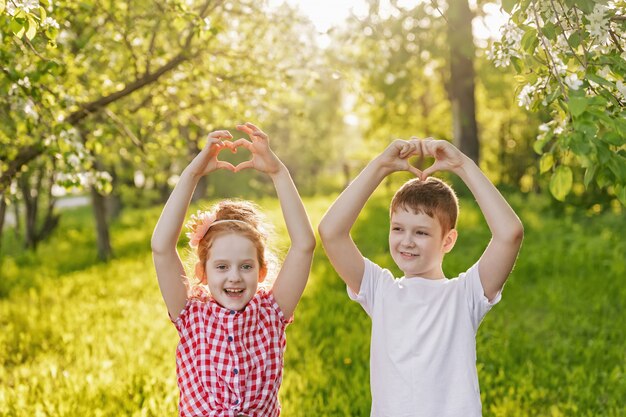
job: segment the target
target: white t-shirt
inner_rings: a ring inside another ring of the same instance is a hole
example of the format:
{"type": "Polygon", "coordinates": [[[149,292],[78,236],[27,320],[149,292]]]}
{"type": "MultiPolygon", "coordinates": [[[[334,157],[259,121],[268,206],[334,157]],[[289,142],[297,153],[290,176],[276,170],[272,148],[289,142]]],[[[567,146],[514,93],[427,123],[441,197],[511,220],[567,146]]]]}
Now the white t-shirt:
{"type": "Polygon", "coordinates": [[[478,271],[478,262],[457,278],[434,280],[415,277],[395,279],[389,270],[384,269],[365,258],[365,271],[358,296],[348,288],[350,298],[360,303],[372,320],[370,363],[370,379],[372,398],[371,417],[474,417],[482,415],[476,364],[476,331],[483,317],[501,298],[500,292],[490,303],[484,294],[478,271]]]}

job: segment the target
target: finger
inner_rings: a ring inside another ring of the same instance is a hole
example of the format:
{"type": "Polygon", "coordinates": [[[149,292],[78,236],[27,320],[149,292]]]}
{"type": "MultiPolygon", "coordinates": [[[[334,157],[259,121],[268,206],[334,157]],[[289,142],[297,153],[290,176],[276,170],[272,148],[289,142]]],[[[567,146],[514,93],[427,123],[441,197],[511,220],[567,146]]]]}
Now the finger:
{"type": "Polygon", "coordinates": [[[232,140],[232,136],[228,130],[220,130],[216,131],[210,132],[208,136],[211,138],[224,138],[226,139],[231,138],[232,140]]]}
{"type": "Polygon", "coordinates": [[[245,122],[245,126],[253,130],[252,135],[258,137],[262,139],[268,139],[268,135],[255,125],[249,122],[245,122]]]}
{"type": "Polygon", "coordinates": [[[417,177],[421,179],[423,174],[423,172],[417,168],[410,164],[409,163],[408,171],[410,172],[417,177]]]}
{"type": "Polygon", "coordinates": [[[253,131],[253,129],[248,126],[244,124],[245,125],[238,125],[236,126],[237,130],[238,130],[250,135],[253,131]]]}
{"type": "Polygon", "coordinates": [[[215,138],[209,137],[209,139],[206,144],[203,150],[212,151],[217,150],[217,151],[221,150],[224,146],[224,144],[222,140],[215,138]]]}
{"type": "Polygon", "coordinates": [[[250,168],[254,168],[254,165],[252,161],[251,160],[249,161],[245,161],[241,163],[234,167],[235,171],[233,172],[239,172],[242,170],[248,169],[250,168]]]}
{"type": "Polygon", "coordinates": [[[411,148],[410,144],[405,142],[406,143],[401,144],[400,150],[398,156],[402,159],[406,158],[410,153],[411,148]]]}
{"type": "Polygon", "coordinates": [[[233,147],[235,149],[240,146],[241,146],[249,150],[252,149],[253,145],[250,141],[244,138],[241,138],[237,140],[233,142],[232,141],[233,147]]]}
{"type": "Polygon", "coordinates": [[[437,163],[434,164],[422,171],[421,175],[420,177],[422,181],[425,180],[431,175],[439,170],[439,167],[437,163]]]}
{"type": "Polygon", "coordinates": [[[261,131],[256,131],[252,133],[253,138],[254,137],[256,137],[262,140],[267,141],[269,138],[267,134],[261,131]]]}
{"type": "Polygon", "coordinates": [[[261,131],[261,129],[255,125],[249,122],[246,122],[245,125],[246,126],[254,131],[261,131]]]}
{"type": "Polygon", "coordinates": [[[435,156],[436,153],[440,146],[439,147],[438,141],[431,138],[427,138],[422,140],[422,150],[423,155],[428,156],[435,156]]]}
{"type": "Polygon", "coordinates": [[[230,171],[235,172],[236,167],[230,163],[226,161],[218,161],[216,167],[219,169],[224,169],[230,171]]]}

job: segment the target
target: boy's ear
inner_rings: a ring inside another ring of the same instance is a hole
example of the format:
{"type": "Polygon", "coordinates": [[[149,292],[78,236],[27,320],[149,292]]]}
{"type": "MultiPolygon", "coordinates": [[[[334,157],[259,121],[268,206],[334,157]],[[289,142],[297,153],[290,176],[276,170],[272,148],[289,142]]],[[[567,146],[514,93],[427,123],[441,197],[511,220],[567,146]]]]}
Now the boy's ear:
{"type": "Polygon", "coordinates": [[[206,271],[204,266],[201,262],[197,262],[195,266],[195,274],[196,278],[198,278],[203,285],[207,285],[207,280],[206,271]]]}
{"type": "Polygon", "coordinates": [[[443,247],[444,253],[449,253],[453,248],[456,242],[458,235],[458,233],[456,229],[450,229],[452,230],[448,231],[444,237],[443,242],[443,247]]]}

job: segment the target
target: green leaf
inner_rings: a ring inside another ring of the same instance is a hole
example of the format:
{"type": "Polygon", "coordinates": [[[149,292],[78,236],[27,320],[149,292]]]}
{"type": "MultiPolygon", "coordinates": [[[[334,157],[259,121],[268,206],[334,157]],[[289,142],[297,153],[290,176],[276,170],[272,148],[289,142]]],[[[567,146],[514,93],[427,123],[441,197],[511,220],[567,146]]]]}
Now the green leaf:
{"type": "Polygon", "coordinates": [[[503,0],[502,3],[502,8],[510,15],[517,2],[516,0],[503,0]]]}
{"type": "Polygon", "coordinates": [[[548,22],[545,26],[541,28],[541,32],[550,40],[552,40],[552,41],[556,39],[556,26],[553,22],[548,22]]]}
{"type": "Polygon", "coordinates": [[[589,101],[585,97],[571,96],[568,105],[569,110],[573,116],[580,116],[584,112],[587,107],[589,101]]]}
{"type": "Polygon", "coordinates": [[[37,32],[38,25],[36,21],[31,17],[29,15],[28,20],[28,28],[26,32],[26,37],[30,40],[31,40],[36,36],[37,32]]]}
{"type": "Polygon", "coordinates": [[[591,0],[574,0],[575,5],[582,11],[586,14],[590,14],[593,10],[595,1],[591,0]]]}
{"type": "Polygon", "coordinates": [[[533,144],[533,149],[536,153],[541,155],[543,153],[543,149],[548,142],[552,139],[552,134],[550,134],[545,137],[541,139],[536,140],[533,144]]]}
{"type": "Polygon", "coordinates": [[[566,166],[560,166],[556,168],[556,169],[551,178],[549,186],[551,194],[559,201],[564,201],[565,197],[568,195],[571,190],[573,182],[573,176],[572,172],[570,168],[566,166]]]}
{"type": "Polygon", "coordinates": [[[546,153],[541,157],[540,162],[540,173],[542,174],[549,171],[553,166],[554,164],[554,158],[553,154],[549,153],[546,153]]]}
{"type": "Polygon", "coordinates": [[[533,54],[535,49],[538,44],[538,38],[536,30],[530,28],[524,35],[521,41],[522,48],[530,54],[533,54]]]}
{"type": "Polygon", "coordinates": [[[513,56],[510,58],[511,62],[517,73],[521,73],[522,71],[522,61],[518,58],[513,56]]]}
{"type": "Polygon", "coordinates": [[[580,36],[578,32],[574,32],[568,39],[568,42],[570,46],[574,49],[578,48],[578,47],[580,44],[580,36]]]}
{"type": "Polygon", "coordinates": [[[12,32],[18,37],[20,37],[24,34],[25,28],[24,29],[25,21],[26,20],[13,18],[10,22],[9,27],[12,32]]]}
{"type": "Polygon", "coordinates": [[[626,138],[623,136],[615,132],[609,132],[599,137],[600,140],[611,145],[619,146],[623,146],[626,142],[626,138]]]}
{"type": "Polygon", "coordinates": [[[585,170],[585,176],[583,179],[583,183],[585,184],[585,188],[589,188],[589,184],[591,184],[591,182],[596,175],[596,171],[598,171],[598,167],[597,165],[593,165],[591,166],[585,170]]]}
{"type": "Polygon", "coordinates": [[[612,85],[610,82],[603,78],[595,74],[592,74],[590,73],[585,76],[590,80],[593,81],[598,84],[610,87],[612,87],[612,85]]]}

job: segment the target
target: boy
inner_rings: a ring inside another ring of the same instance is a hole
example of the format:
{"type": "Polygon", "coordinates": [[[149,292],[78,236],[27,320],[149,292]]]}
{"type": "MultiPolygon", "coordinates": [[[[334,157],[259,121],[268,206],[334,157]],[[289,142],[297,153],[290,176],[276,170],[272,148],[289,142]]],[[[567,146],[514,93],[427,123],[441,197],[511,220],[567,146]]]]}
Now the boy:
{"type": "Polygon", "coordinates": [[[350,298],[360,303],[372,320],[370,379],[372,398],[371,417],[467,417],[482,416],[477,374],[475,334],[481,320],[491,307],[499,301],[502,288],[512,269],[523,239],[523,226],[517,216],[499,192],[472,161],[447,141],[413,138],[409,141],[397,140],[371,162],[337,199],[324,216],[319,226],[320,236],[329,259],[347,285],[350,298]],[[350,230],[370,195],[387,175],[404,169],[419,177],[406,183],[393,198],[390,211],[389,247],[393,259],[405,275],[395,280],[389,271],[364,258],[350,237],[350,230]],[[443,256],[453,248],[457,237],[456,222],[458,202],[452,189],[441,181],[427,176],[437,171],[450,171],[458,175],[472,192],[484,215],[493,237],[479,260],[468,271],[453,279],[446,279],[442,269],[443,256]],[[408,158],[414,155],[435,157],[434,164],[422,172],[408,163],[408,158]]]}

